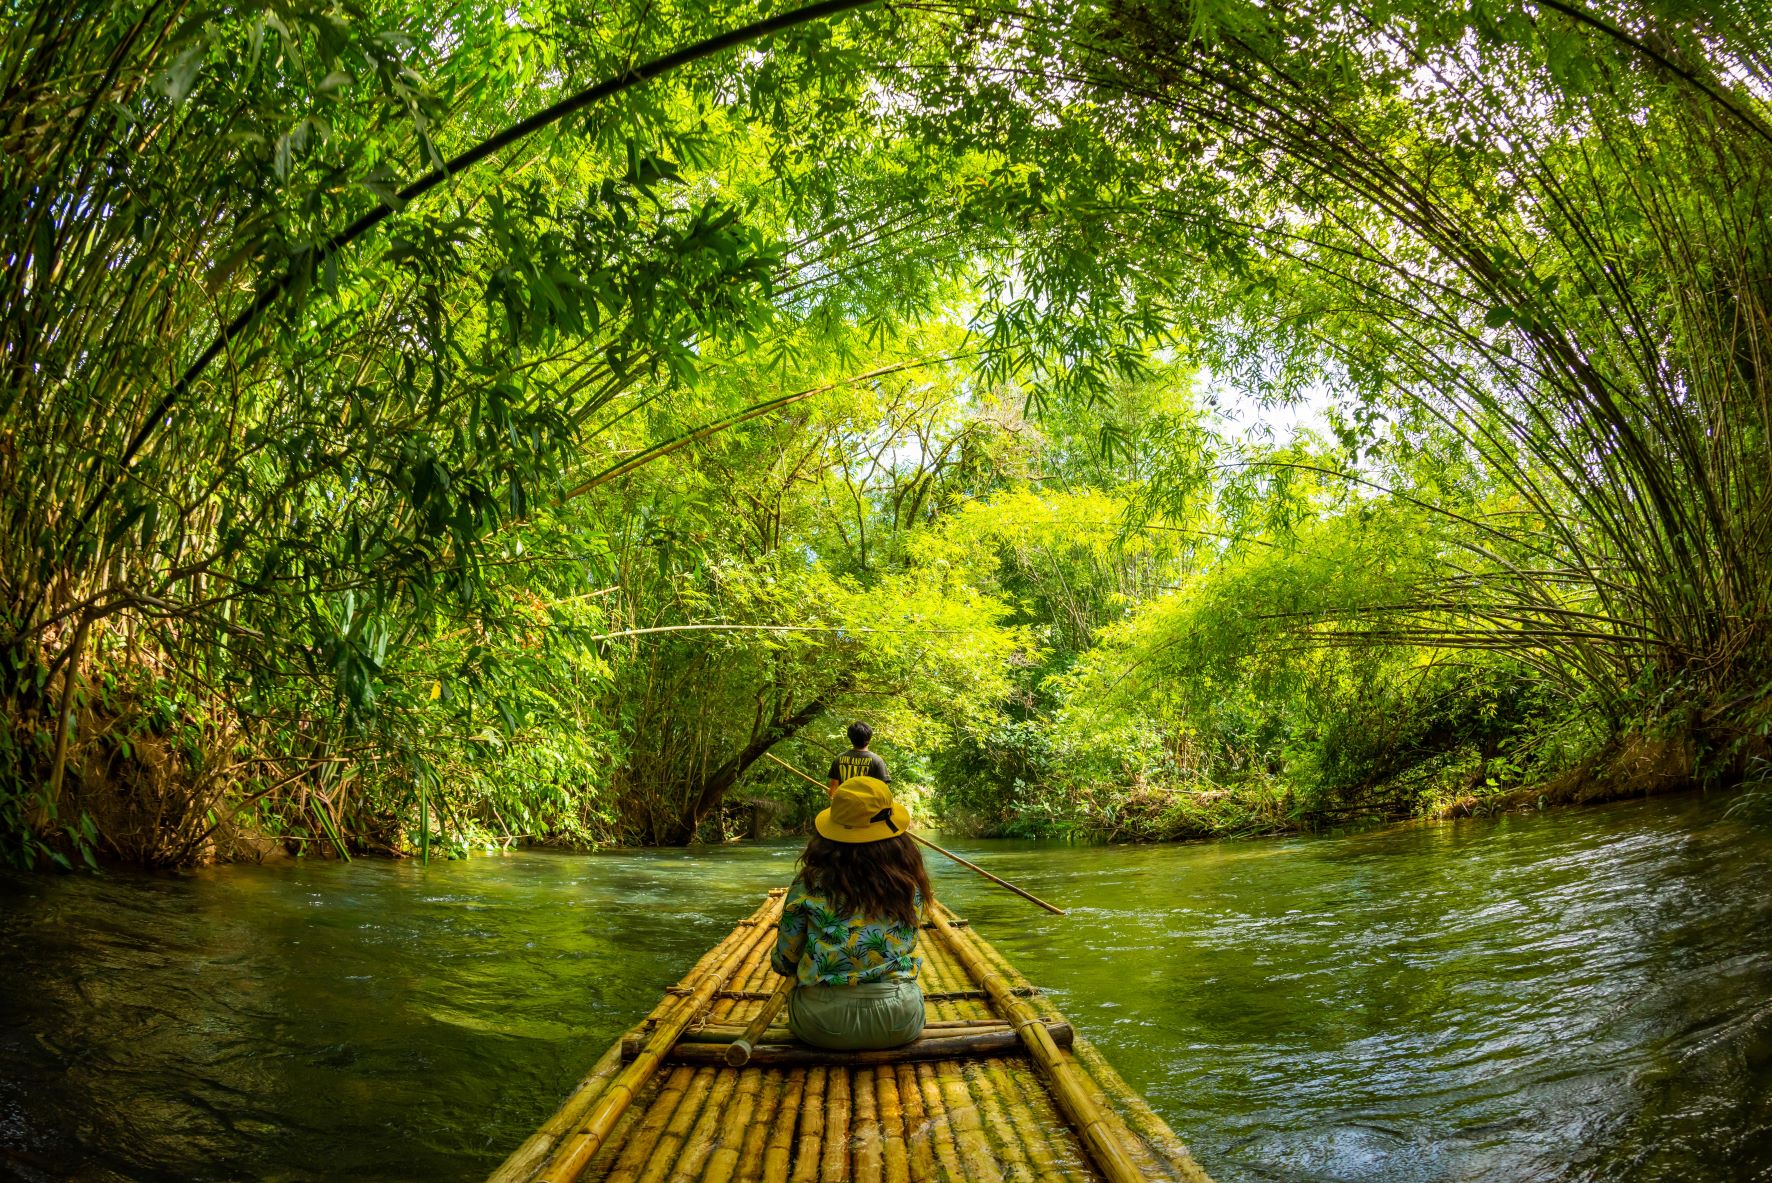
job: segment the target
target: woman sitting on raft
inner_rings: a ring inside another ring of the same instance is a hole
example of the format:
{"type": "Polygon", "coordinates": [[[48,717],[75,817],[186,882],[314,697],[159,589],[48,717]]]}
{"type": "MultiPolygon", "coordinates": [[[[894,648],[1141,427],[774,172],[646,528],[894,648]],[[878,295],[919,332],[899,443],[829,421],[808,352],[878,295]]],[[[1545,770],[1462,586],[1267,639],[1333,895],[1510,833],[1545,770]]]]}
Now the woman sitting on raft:
{"type": "Polygon", "coordinates": [[[819,814],[784,904],[772,965],[776,973],[796,979],[787,1003],[788,1027],[804,1043],[835,1050],[879,1049],[902,1045],[919,1037],[925,1022],[924,1001],[916,981],[921,959],[915,955],[923,912],[934,894],[918,847],[908,835],[909,811],[893,802],[887,784],[862,775],[843,782],[832,794],[830,806],[819,814]]]}

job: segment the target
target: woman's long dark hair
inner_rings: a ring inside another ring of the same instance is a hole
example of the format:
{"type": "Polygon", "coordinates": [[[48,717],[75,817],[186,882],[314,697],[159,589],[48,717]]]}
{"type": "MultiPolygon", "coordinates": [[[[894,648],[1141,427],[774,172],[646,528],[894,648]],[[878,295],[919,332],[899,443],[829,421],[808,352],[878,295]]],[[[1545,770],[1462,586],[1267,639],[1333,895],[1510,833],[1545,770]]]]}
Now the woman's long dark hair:
{"type": "Polygon", "coordinates": [[[814,833],[799,861],[799,875],[807,891],[825,896],[837,912],[887,918],[914,929],[921,919],[917,914],[918,893],[925,907],[935,896],[919,849],[908,833],[868,843],[839,843],[814,833]]]}

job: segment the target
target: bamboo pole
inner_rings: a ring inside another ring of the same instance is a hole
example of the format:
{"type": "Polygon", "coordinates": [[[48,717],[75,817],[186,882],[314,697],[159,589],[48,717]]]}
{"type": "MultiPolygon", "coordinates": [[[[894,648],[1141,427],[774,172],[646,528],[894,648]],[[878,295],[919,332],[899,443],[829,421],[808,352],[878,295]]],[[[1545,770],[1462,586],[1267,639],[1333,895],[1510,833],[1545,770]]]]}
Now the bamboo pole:
{"type": "Polygon", "coordinates": [[[825,1112],[824,1099],[828,1069],[821,1067],[809,1068],[800,1111],[799,1131],[794,1150],[793,1169],[789,1183],[818,1183],[817,1177],[823,1141],[825,1112]]]}
{"type": "Polygon", "coordinates": [[[909,1177],[919,1182],[935,1178],[934,1156],[931,1141],[931,1126],[923,1103],[915,1066],[901,1063],[894,1070],[907,1133],[907,1164],[909,1177]]]}
{"type": "Polygon", "coordinates": [[[1088,1153],[1109,1183],[1142,1183],[1145,1178],[1086,1088],[1073,1061],[1055,1044],[1041,1019],[1027,1002],[1015,996],[1003,975],[989,966],[965,933],[950,922],[945,909],[938,905],[932,910],[941,926],[937,932],[979,986],[989,992],[997,1012],[1012,1024],[1045,1077],[1062,1112],[1078,1132],[1088,1153]]]}
{"type": "Polygon", "coordinates": [[[900,1098],[895,1069],[887,1065],[879,1065],[874,1068],[876,1107],[881,1135],[884,1183],[909,1183],[909,1174],[904,1110],[900,1098]]]}
{"type": "Polygon", "coordinates": [[[625,1035],[616,1039],[575,1087],[553,1116],[512,1153],[488,1178],[486,1183],[523,1183],[531,1177],[564,1132],[576,1126],[585,1112],[601,1093],[609,1080],[620,1071],[625,1035]]]}
{"type": "MultiPolygon", "coordinates": [[[[702,1068],[697,1070],[648,1157],[637,1175],[631,1177],[634,1183],[662,1183],[708,1100],[715,1076],[713,1068],[702,1068]]],[[[630,1177],[612,1172],[606,1183],[630,1183],[630,1177]]]]}
{"type": "Polygon", "coordinates": [[[660,1019],[642,1052],[610,1083],[584,1117],[575,1133],[563,1141],[554,1151],[538,1177],[538,1183],[573,1183],[643,1086],[650,1080],[675,1042],[754,949],[773,939],[772,921],[779,918],[786,890],[774,889],[756,918],[737,958],[723,969],[711,966],[695,989],[666,1017],[660,1019]]]}
{"type": "Polygon", "coordinates": [[[995,1149],[1007,1183],[1035,1183],[1034,1173],[1029,1163],[1029,1154],[1032,1149],[1013,1125],[1005,1099],[1000,1095],[995,1079],[986,1069],[995,1065],[975,1064],[966,1069],[967,1080],[984,1127],[996,1131],[995,1149]]]}
{"type": "Polygon", "coordinates": [[[1087,1159],[1079,1144],[1068,1133],[1068,1128],[1043,1086],[1034,1077],[1031,1067],[1024,1073],[1017,1064],[999,1059],[985,1066],[995,1081],[1006,1106],[1016,1135],[1025,1147],[1039,1183],[1087,1183],[1095,1176],[1086,1169],[1087,1159]],[[1066,1136],[1054,1138],[1054,1129],[1066,1129],[1066,1136]]]}
{"type": "Polygon", "coordinates": [[[622,1145],[619,1155],[606,1176],[606,1183],[632,1183],[650,1156],[689,1090],[695,1076],[695,1069],[679,1066],[667,1076],[636,1127],[622,1145]]]}
{"type": "Polygon", "coordinates": [[[796,1068],[787,1075],[778,1109],[779,1116],[769,1132],[762,1159],[761,1183],[787,1183],[792,1151],[796,1143],[797,1127],[802,1115],[808,1070],[796,1068]]]}
{"type": "Polygon", "coordinates": [[[852,1148],[854,1183],[883,1183],[884,1165],[882,1136],[874,1069],[864,1067],[853,1072],[852,1093],[854,1114],[852,1148]]]}
{"type": "MultiPolygon", "coordinates": [[[[776,1116],[785,1088],[785,1074],[779,1070],[768,1070],[761,1073],[762,1087],[752,1120],[746,1126],[737,1154],[735,1183],[761,1183],[764,1169],[764,1158],[770,1138],[778,1123],[776,1116]]],[[[710,1183],[725,1183],[722,1179],[710,1175],[710,1183]]],[[[791,1114],[787,1123],[791,1135],[792,1121],[791,1114]]]]}
{"type": "Polygon", "coordinates": [[[705,1165],[715,1149],[717,1139],[730,1102],[742,1075],[755,1080],[756,1073],[742,1074],[723,1069],[712,1073],[712,1089],[698,1119],[682,1140],[682,1148],[668,1174],[662,1168],[650,1177],[658,1180],[669,1179],[671,1183],[688,1183],[701,1177],[705,1165]]]}
{"type": "MultiPolygon", "coordinates": [[[[923,990],[924,997],[928,1000],[969,1001],[988,1001],[989,995],[983,990],[970,988],[948,992],[923,990]]],[[[722,1001],[745,1001],[764,1002],[770,998],[774,991],[722,990],[715,995],[716,999],[722,1001]]],[[[1025,996],[1031,995],[1035,992],[1031,987],[1017,986],[1012,992],[1025,996]]],[[[933,983],[934,977],[919,978],[920,984],[933,983]]],[[[928,948],[932,946],[925,944],[920,948],[928,948]]],[[[662,1010],[670,1009],[667,1004],[662,1010]]]]}
{"type": "Polygon", "coordinates": [[[966,1177],[937,1073],[939,1066],[925,1062],[916,1065],[916,1079],[930,1127],[930,1145],[942,1177],[949,1180],[964,1181],[966,1177]]]}
{"type": "MultiPolygon", "coordinates": [[[[1111,1101],[1116,1115],[1181,1179],[1189,1183],[1210,1183],[1209,1177],[1193,1156],[1185,1143],[1139,1093],[1128,1084],[1090,1041],[1077,1034],[1070,1050],[1079,1068],[1111,1101]]],[[[1062,1020],[1063,1016],[1049,1000],[1038,994],[1000,951],[974,929],[968,928],[969,938],[988,962],[1000,971],[1019,993],[1031,994],[1033,1008],[1047,1020],[1062,1020]]]]}
{"type": "Polygon", "coordinates": [[[979,1111],[962,1066],[958,1063],[944,1064],[938,1078],[948,1112],[957,1151],[970,1177],[978,1183],[1004,1183],[998,1160],[985,1135],[979,1111]]]}
{"type": "MultiPolygon", "coordinates": [[[[907,830],[907,835],[917,842],[943,855],[949,859],[1054,914],[1065,915],[1065,910],[1049,903],[1027,891],[993,874],[911,831],[907,830]]],[[[766,751],[766,757],[813,784],[828,790],[828,786],[766,751]]]]}
{"type": "MultiPolygon", "coordinates": [[[[1025,1033],[1010,1024],[1001,1024],[975,1029],[954,1029],[892,1048],[861,1051],[836,1051],[799,1044],[761,1044],[752,1050],[747,1066],[769,1066],[842,1067],[904,1062],[927,1062],[966,1057],[984,1058],[1015,1054],[1024,1049],[1025,1033]]],[[[724,1067],[726,1047],[719,1043],[681,1043],[665,1054],[665,1064],[724,1067]]],[[[1056,1047],[1068,1048],[1075,1037],[1069,1023],[1037,1021],[1056,1047]]]]}
{"type": "Polygon", "coordinates": [[[741,1035],[728,1046],[725,1055],[725,1062],[734,1067],[742,1066],[749,1060],[754,1046],[762,1041],[771,1024],[786,1002],[795,985],[795,977],[783,977],[768,1000],[762,1006],[741,1035]]]}
{"type": "MultiPolygon", "coordinates": [[[[708,1023],[684,1033],[679,1040],[679,1046],[697,1043],[726,1044],[738,1039],[746,1029],[731,1023],[708,1023]]],[[[1004,1026],[1004,1019],[994,1016],[980,1018],[936,1019],[926,1021],[922,1036],[1004,1026]]],[[[783,1025],[770,1025],[757,1045],[788,1042],[794,1038],[789,1028],[783,1025]]],[[[624,1057],[631,1059],[644,1044],[645,1034],[636,1030],[622,1036],[624,1057]]],[[[1052,1022],[1065,1022],[1061,1017],[1052,1022]]]]}
{"type": "Polygon", "coordinates": [[[738,1171],[742,1147],[753,1121],[767,1077],[763,1072],[737,1073],[737,1093],[731,1105],[724,1112],[718,1138],[718,1145],[712,1152],[701,1175],[702,1183],[728,1183],[738,1171]]]}
{"type": "Polygon", "coordinates": [[[847,1066],[833,1066],[828,1069],[825,1105],[825,1127],[823,1144],[819,1162],[819,1183],[849,1183],[850,1174],[849,1139],[852,1113],[849,1070],[847,1066]]]}

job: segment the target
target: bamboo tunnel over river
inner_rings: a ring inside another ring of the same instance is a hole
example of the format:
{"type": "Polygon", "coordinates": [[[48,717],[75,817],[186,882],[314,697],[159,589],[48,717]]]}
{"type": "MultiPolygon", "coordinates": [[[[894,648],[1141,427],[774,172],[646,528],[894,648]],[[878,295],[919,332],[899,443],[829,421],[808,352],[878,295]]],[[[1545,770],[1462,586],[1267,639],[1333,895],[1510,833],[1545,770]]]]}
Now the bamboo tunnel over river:
{"type": "MultiPolygon", "coordinates": [[[[1203,846],[1113,847],[953,842],[958,852],[1071,909],[1052,918],[959,869],[935,866],[938,894],[1062,1013],[1081,1065],[1097,1075],[1093,1046],[1185,1141],[1211,1179],[1512,1180],[1759,1178],[1772,1169],[1769,903],[1762,886],[1772,835],[1721,800],[1691,798],[1307,839],[1203,846]]],[[[734,847],[585,856],[530,854],[449,864],[305,863],[158,877],[0,877],[0,1115],[0,1178],[482,1180],[548,1116],[592,1063],[791,873],[797,844],[765,842],[734,847]]],[[[752,1177],[777,1138],[797,1155],[811,1127],[777,1120],[797,1085],[799,1110],[849,1124],[819,1127],[817,1162],[842,1154],[849,1178],[894,1177],[887,1153],[924,1154],[938,1178],[1087,1178],[1076,1140],[1024,1055],[980,1053],[958,1070],[917,1062],[850,1068],[764,1062],[748,1077],[716,1060],[771,984],[751,956],[722,1007],[647,1084],[589,1177],[752,1177]],[[930,1135],[893,1148],[891,1123],[930,1135]],[[668,1141],[672,1161],[646,1173],[668,1141]]],[[[930,1023],[986,1042],[997,1029],[951,947],[929,940],[930,1023]]]]}

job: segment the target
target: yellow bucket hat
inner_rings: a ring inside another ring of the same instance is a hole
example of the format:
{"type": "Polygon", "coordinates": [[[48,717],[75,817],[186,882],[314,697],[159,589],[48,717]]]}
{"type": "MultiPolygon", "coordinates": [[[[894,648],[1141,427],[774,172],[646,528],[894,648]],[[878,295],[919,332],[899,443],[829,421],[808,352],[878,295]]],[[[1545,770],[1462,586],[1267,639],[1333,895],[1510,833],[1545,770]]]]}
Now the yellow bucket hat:
{"type": "Polygon", "coordinates": [[[844,782],[833,792],[830,805],[815,817],[815,827],[818,833],[829,840],[846,843],[866,843],[893,838],[908,831],[910,823],[908,810],[892,801],[888,785],[872,776],[858,776],[844,782]]]}

